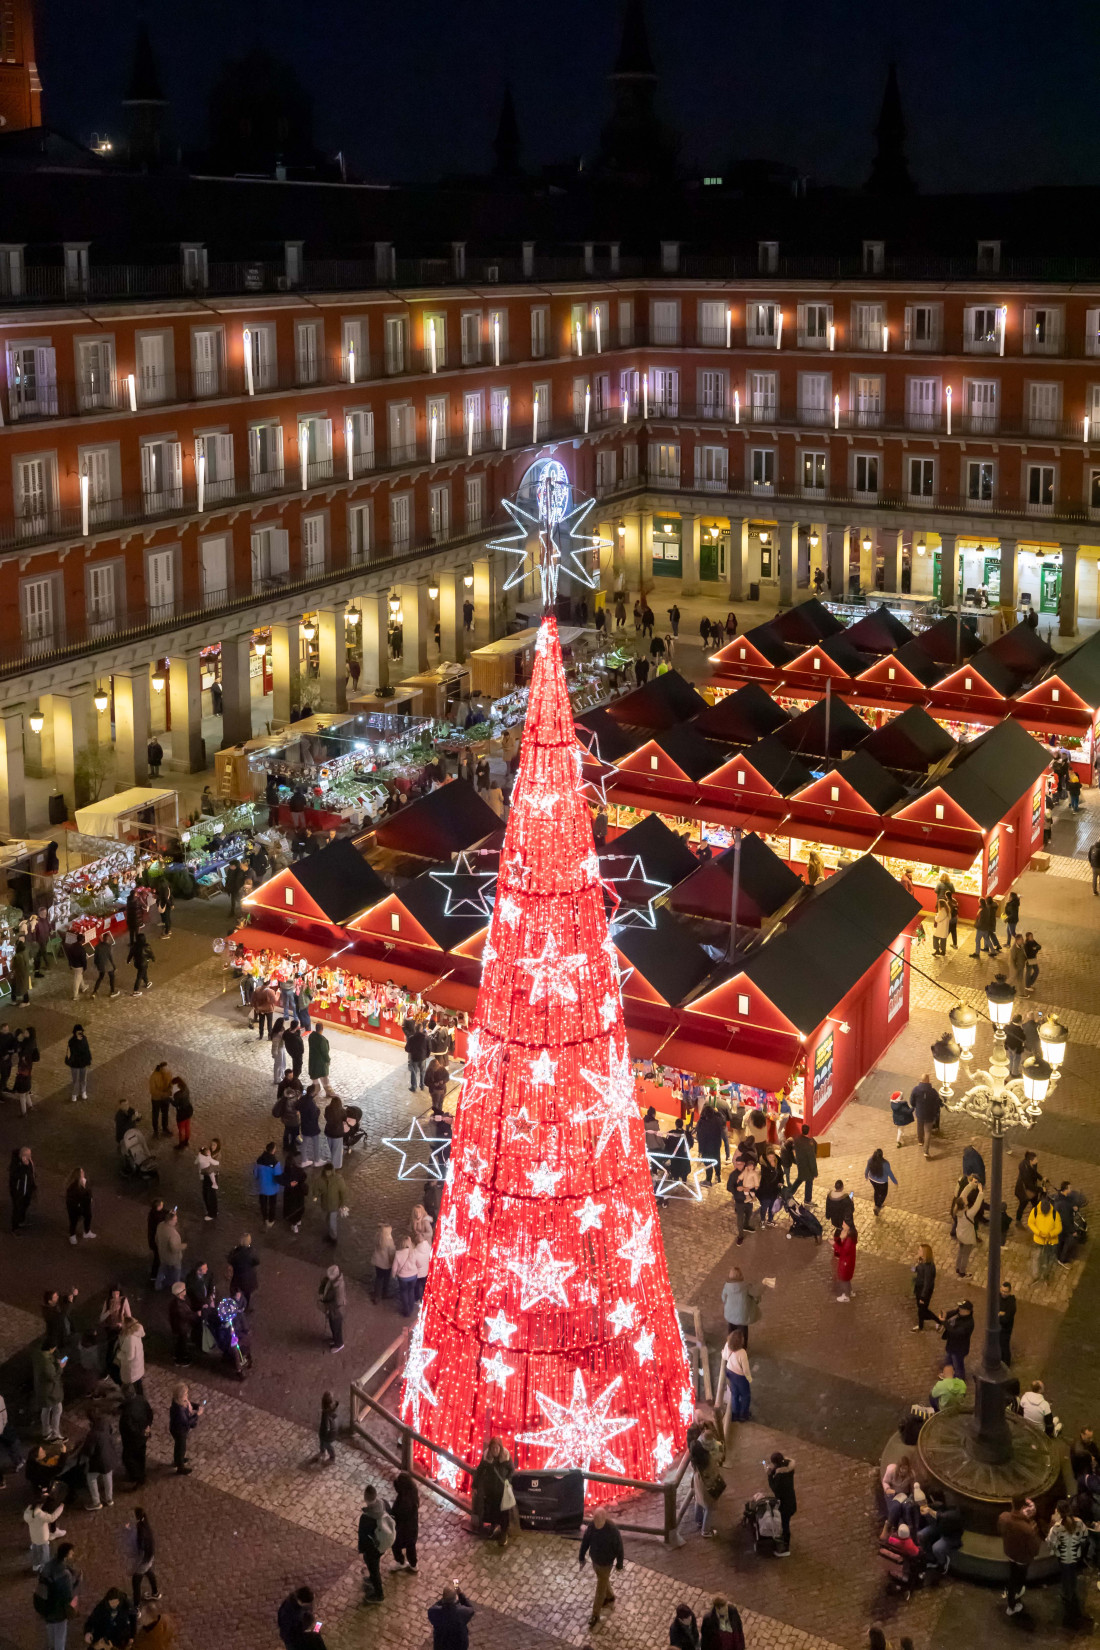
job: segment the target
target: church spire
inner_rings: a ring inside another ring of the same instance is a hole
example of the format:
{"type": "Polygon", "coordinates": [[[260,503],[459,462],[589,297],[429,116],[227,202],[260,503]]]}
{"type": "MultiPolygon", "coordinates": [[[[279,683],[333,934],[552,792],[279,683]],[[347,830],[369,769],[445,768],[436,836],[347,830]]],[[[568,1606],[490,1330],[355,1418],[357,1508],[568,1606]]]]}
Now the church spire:
{"type": "Polygon", "coordinates": [[[896,64],[890,61],[880,113],[875,127],[876,151],[867,187],[870,192],[883,197],[896,197],[914,194],[915,188],[905,153],[905,139],[906,131],[896,64]]]}
{"type": "Polygon", "coordinates": [[[494,175],[504,177],[515,177],[521,172],[520,159],[521,146],[517,115],[510,85],[506,83],[501,108],[496,135],[493,142],[494,164],[494,175]]]}
{"type": "Polygon", "coordinates": [[[609,78],[612,96],[612,111],[601,135],[598,169],[615,180],[643,186],[675,177],[677,143],[674,134],[663,124],[657,111],[658,78],[649,42],[644,0],[627,0],[618,53],[609,78]]]}
{"type": "Polygon", "coordinates": [[[158,68],[147,23],[143,17],[139,20],[129,84],[122,105],[126,115],[128,157],[130,165],[143,171],[154,170],[166,163],[166,124],[169,105],[162,89],[158,68]]]}

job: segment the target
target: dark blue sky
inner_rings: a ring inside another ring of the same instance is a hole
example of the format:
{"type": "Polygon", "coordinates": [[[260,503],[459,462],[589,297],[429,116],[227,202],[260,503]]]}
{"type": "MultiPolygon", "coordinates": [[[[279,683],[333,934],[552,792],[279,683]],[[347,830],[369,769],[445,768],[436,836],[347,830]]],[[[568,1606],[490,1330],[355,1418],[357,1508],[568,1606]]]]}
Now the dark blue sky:
{"type": "MultiPolygon", "coordinates": [[[[682,135],[684,156],[717,171],[731,154],[776,158],[832,182],[861,183],[868,169],[873,124],[889,52],[898,55],[913,171],[924,188],[1000,188],[1040,182],[1100,182],[1095,21],[1083,0],[934,0],[892,6],[889,0],[773,0],[765,6],[710,0],[649,0],[649,19],[665,117],[682,135]]],[[[361,172],[381,178],[426,177],[445,171],[484,169],[505,78],[513,81],[528,165],[593,151],[607,104],[605,80],[617,41],[620,0],[557,0],[539,7],[517,0],[399,3],[380,0],[162,0],[149,8],[153,37],[181,139],[201,142],[207,92],[221,62],[259,43],[293,60],[315,100],[317,142],[331,153],[342,147],[361,172]]],[[[39,57],[49,122],[85,138],[94,129],[117,132],[137,10],[135,0],[38,0],[39,57]]]]}

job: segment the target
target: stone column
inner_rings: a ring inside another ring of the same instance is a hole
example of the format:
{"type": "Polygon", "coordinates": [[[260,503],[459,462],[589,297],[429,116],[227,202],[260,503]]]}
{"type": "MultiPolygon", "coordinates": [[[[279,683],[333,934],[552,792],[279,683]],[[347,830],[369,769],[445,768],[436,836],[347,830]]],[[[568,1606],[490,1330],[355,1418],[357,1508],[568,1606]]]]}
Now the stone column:
{"type": "Polygon", "coordinates": [[[654,528],[652,511],[644,511],[640,517],[640,582],[642,586],[651,587],[653,582],[653,534],[654,528]]]}
{"type": "Polygon", "coordinates": [[[399,586],[402,610],[403,650],[404,665],[409,674],[417,674],[426,671],[428,664],[428,646],[429,618],[427,588],[423,583],[410,583],[399,586]]]}
{"type": "Polygon", "coordinates": [[[898,593],[901,588],[901,573],[903,549],[903,533],[884,530],[879,534],[883,549],[884,594],[898,593]]]}
{"type": "Polygon", "coordinates": [[[86,805],[89,799],[86,785],[77,783],[76,766],[79,753],[90,744],[96,724],[96,714],[92,699],[92,685],[88,683],[76,688],[50,694],[43,704],[44,713],[53,720],[54,770],[56,788],[64,795],[71,818],[77,807],[86,805]]]}
{"type": "Polygon", "coordinates": [[[300,685],[300,645],[298,620],[271,624],[271,661],[273,688],[273,722],[286,725],[289,721],[294,685],[300,685]]]}
{"type": "Polygon", "coordinates": [[[957,535],[953,533],[941,533],[940,592],[940,605],[944,608],[956,608],[958,604],[958,592],[959,564],[957,542],[957,535]]]}
{"type": "Polygon", "coordinates": [[[129,671],[113,673],[113,686],[115,722],[116,786],[121,789],[148,783],[147,747],[150,735],[150,672],[147,664],[129,671]]]}
{"type": "Polygon", "coordinates": [[[797,536],[795,563],[795,583],[797,588],[806,588],[811,583],[811,555],[808,534],[811,528],[807,528],[806,532],[799,532],[797,536]]]}
{"type": "Polygon", "coordinates": [[[373,594],[360,597],[360,622],[362,657],[361,692],[368,693],[389,683],[388,616],[387,598],[385,594],[373,594]]]}
{"type": "Polygon", "coordinates": [[[624,515],[622,524],[626,532],[621,536],[620,556],[625,576],[625,592],[630,593],[635,591],[640,587],[642,580],[642,517],[637,514],[624,515]]]}
{"type": "Polygon", "coordinates": [[[847,598],[850,554],[850,527],[839,528],[830,526],[826,529],[828,553],[826,594],[834,601],[843,601],[847,598]]]}
{"type": "Polygon", "coordinates": [[[734,602],[742,602],[748,599],[748,584],[749,518],[738,519],[731,516],[730,541],[730,568],[729,599],[734,602]]]}
{"type": "Polygon", "coordinates": [[[317,610],[319,658],[320,708],[329,711],[344,711],[347,707],[347,668],[344,609],[342,605],[336,608],[321,608],[317,610]]]}
{"type": "Polygon", "coordinates": [[[1000,543],[1000,579],[998,604],[1004,611],[1005,624],[1011,627],[1016,623],[1016,616],[1019,606],[1018,541],[1001,537],[1000,543]]]}
{"type": "Polygon", "coordinates": [[[475,621],[483,615],[487,623],[489,641],[497,640],[503,629],[499,605],[499,592],[496,566],[491,555],[486,554],[476,559],[473,564],[475,583],[473,593],[475,612],[475,621]]]}
{"type": "Polygon", "coordinates": [[[1058,617],[1059,621],[1058,632],[1060,636],[1071,637],[1078,635],[1078,548],[1074,545],[1062,545],[1062,575],[1058,617]]]}
{"type": "Polygon", "coordinates": [[[462,573],[455,571],[445,571],[439,579],[440,649],[441,660],[459,664],[464,662],[466,654],[462,608],[465,596],[462,573]]]}
{"type": "Polygon", "coordinates": [[[799,535],[799,524],[795,522],[779,522],[778,527],[778,547],[779,602],[781,606],[793,605],[794,593],[795,571],[798,557],[799,535]]]}
{"type": "Polygon", "coordinates": [[[22,838],[26,835],[27,826],[23,744],[23,717],[20,711],[5,710],[0,715],[0,832],[9,837],[22,838]]]}
{"type": "Polygon", "coordinates": [[[222,748],[245,743],[252,738],[252,703],[250,665],[252,637],[249,633],[221,641],[222,731],[222,748]]]}
{"type": "Polygon", "coordinates": [[[195,773],[205,769],[205,755],[202,734],[202,705],[200,655],[196,652],[189,655],[173,655],[169,661],[169,692],[171,696],[172,754],[168,766],[175,771],[195,773]]]}
{"type": "Polygon", "coordinates": [[[681,597],[698,595],[700,591],[699,546],[699,518],[693,514],[681,514],[681,597]]]}
{"type": "Polygon", "coordinates": [[[868,593],[873,597],[877,587],[877,530],[859,530],[858,537],[859,559],[859,575],[860,589],[868,593]],[[870,540],[868,546],[864,548],[864,539],[870,540]]]}
{"type": "MultiPolygon", "coordinates": [[[[604,519],[597,525],[596,534],[599,541],[597,566],[592,570],[598,573],[598,588],[609,593],[613,588],[617,542],[616,523],[604,519]]],[[[593,591],[593,604],[596,597],[593,591]]]]}

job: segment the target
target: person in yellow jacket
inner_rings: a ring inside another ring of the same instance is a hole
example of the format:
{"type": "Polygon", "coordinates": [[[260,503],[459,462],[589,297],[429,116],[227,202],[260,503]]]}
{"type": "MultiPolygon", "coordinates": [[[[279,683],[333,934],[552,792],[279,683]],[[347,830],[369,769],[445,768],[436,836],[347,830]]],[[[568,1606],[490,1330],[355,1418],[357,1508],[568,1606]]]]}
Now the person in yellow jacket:
{"type": "Polygon", "coordinates": [[[172,1076],[167,1062],[161,1061],[150,1076],[149,1086],[152,1108],[153,1135],[155,1139],[162,1131],[166,1139],[169,1134],[168,1110],[172,1089],[172,1076]]]}
{"type": "Polygon", "coordinates": [[[1036,1275],[1039,1280],[1047,1280],[1052,1272],[1056,1253],[1056,1247],[1062,1231],[1062,1220],[1049,1195],[1045,1191],[1028,1214],[1028,1224],[1036,1249],[1036,1275]]]}

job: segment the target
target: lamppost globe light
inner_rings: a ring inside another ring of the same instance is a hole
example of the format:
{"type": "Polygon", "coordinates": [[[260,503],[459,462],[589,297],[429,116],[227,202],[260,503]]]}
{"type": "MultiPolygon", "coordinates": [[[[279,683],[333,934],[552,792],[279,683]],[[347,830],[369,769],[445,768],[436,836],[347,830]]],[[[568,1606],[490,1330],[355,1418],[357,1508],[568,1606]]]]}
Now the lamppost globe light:
{"type": "Polygon", "coordinates": [[[931,1048],[935,1074],[943,1090],[949,1091],[958,1076],[961,1053],[959,1046],[950,1033],[945,1033],[931,1048]]]}
{"type": "Polygon", "coordinates": [[[1068,1037],[1067,1027],[1052,1013],[1039,1027],[1039,1037],[1043,1058],[1055,1071],[1059,1070],[1064,1060],[1068,1037]]]}
{"type": "Polygon", "coordinates": [[[816,549],[820,541],[820,537],[815,528],[811,530],[808,536],[808,543],[812,549],[816,549]]]}
{"type": "Polygon", "coordinates": [[[995,1028],[1000,1029],[1010,1022],[1016,997],[1016,989],[1007,980],[995,979],[985,987],[989,1016],[995,1028]]]}
{"type": "Polygon", "coordinates": [[[975,1045],[978,1021],[976,1012],[966,1004],[958,1004],[950,1011],[949,1016],[953,1036],[965,1056],[975,1045]]]}
{"type": "Polygon", "coordinates": [[[1051,1065],[1044,1059],[1032,1056],[1024,1061],[1021,1070],[1021,1078],[1025,1099],[1032,1104],[1040,1104],[1047,1098],[1053,1073],[1051,1065]]]}
{"type": "Polygon", "coordinates": [[[471,572],[463,576],[464,587],[468,589],[473,587],[474,583],[474,576],[471,572]]]}

